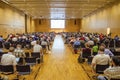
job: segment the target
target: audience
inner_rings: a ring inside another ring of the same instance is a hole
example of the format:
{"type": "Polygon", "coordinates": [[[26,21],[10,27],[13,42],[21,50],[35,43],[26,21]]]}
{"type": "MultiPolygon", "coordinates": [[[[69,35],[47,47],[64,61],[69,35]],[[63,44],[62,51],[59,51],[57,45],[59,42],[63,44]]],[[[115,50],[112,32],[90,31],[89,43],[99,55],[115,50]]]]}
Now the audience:
{"type": "Polygon", "coordinates": [[[73,44],[75,54],[77,54],[78,48],[80,48],[80,43],[79,39],[76,39],[74,43],[73,44]]]}
{"type": "Polygon", "coordinates": [[[19,43],[14,51],[14,55],[17,57],[25,57],[25,53],[24,50],[21,49],[21,45],[19,43]]]}
{"type": "Polygon", "coordinates": [[[45,39],[41,41],[41,45],[43,50],[43,53],[46,53],[47,49],[47,44],[48,46],[46,39],[45,39]]]}
{"type": "Polygon", "coordinates": [[[88,43],[85,43],[85,48],[82,49],[82,54],[81,54],[83,58],[88,58],[88,57],[91,56],[91,48],[90,48],[90,45],[88,43]],[[88,55],[84,55],[84,54],[88,54],[88,55]],[[88,55],[90,55],[88,56],[88,55]]]}
{"type": "Polygon", "coordinates": [[[112,79],[115,80],[120,79],[120,59],[117,57],[112,57],[112,63],[113,67],[108,68],[104,71],[104,75],[107,75],[105,76],[100,76],[102,75],[98,76],[98,80],[108,80],[112,79]]]}
{"type": "Polygon", "coordinates": [[[6,54],[3,54],[1,60],[1,64],[4,65],[13,65],[14,67],[14,71],[16,71],[16,64],[17,66],[16,58],[13,54],[14,50],[14,47],[10,47],[9,50],[10,51],[6,54]]]}
{"type": "Polygon", "coordinates": [[[94,45],[94,41],[91,39],[86,42],[90,45],[91,49],[94,45]]]}
{"type": "Polygon", "coordinates": [[[92,51],[92,55],[95,55],[93,56],[97,55],[99,48],[99,43],[97,43],[93,46],[92,51]]]}
{"type": "Polygon", "coordinates": [[[38,52],[42,53],[42,47],[43,46],[39,45],[39,41],[36,41],[36,42],[33,47],[33,52],[38,52]]]}
{"type": "MultiPolygon", "coordinates": [[[[66,42],[64,43],[70,43],[73,48],[74,48],[75,53],[78,53],[75,50],[76,50],[80,47],[82,48],[82,52],[90,53],[91,55],[91,48],[94,57],[92,61],[92,66],[94,70],[97,64],[102,65],[107,65],[109,64],[111,60],[110,57],[112,57],[112,58],[113,67],[109,68],[104,71],[104,74],[108,76],[99,76],[98,79],[101,80],[105,80],[107,78],[119,78],[120,74],[119,68],[119,63],[120,61],[115,57],[113,57],[115,55],[105,46],[109,46],[110,40],[112,38],[103,34],[93,33],[84,33],[80,32],[72,33],[67,33],[63,32],[63,37],[64,37],[66,42]],[[98,45],[101,44],[100,46],[98,45]]],[[[22,34],[9,34],[7,39],[5,41],[0,35],[0,46],[1,46],[4,44],[4,47],[7,47],[5,48],[10,50],[9,51],[7,54],[3,54],[1,60],[1,64],[4,65],[14,65],[14,67],[15,67],[17,63],[16,61],[16,57],[25,57],[25,52],[21,49],[24,48],[28,45],[29,47],[30,45],[30,49],[33,48],[33,52],[37,52],[44,53],[42,52],[46,53],[45,49],[46,51],[47,47],[49,51],[50,49],[50,42],[54,40],[55,34],[54,32],[49,33],[45,33],[37,32],[36,33],[22,34]],[[16,48],[15,50],[13,49],[16,48]]],[[[119,41],[119,38],[117,34],[114,38],[115,41],[119,41]]],[[[1,47],[0,48],[0,52],[3,52],[2,47],[1,47]]]]}
{"type": "Polygon", "coordinates": [[[94,57],[92,61],[92,67],[94,72],[95,70],[95,68],[97,64],[100,65],[109,65],[110,61],[111,61],[109,55],[106,55],[104,52],[105,48],[102,46],[100,46],[99,50],[97,55],[95,56],[94,57]]]}
{"type": "Polygon", "coordinates": [[[103,46],[105,48],[104,53],[110,56],[111,57],[115,55],[107,48],[106,49],[106,45],[103,43],[100,45],[103,46]]]}

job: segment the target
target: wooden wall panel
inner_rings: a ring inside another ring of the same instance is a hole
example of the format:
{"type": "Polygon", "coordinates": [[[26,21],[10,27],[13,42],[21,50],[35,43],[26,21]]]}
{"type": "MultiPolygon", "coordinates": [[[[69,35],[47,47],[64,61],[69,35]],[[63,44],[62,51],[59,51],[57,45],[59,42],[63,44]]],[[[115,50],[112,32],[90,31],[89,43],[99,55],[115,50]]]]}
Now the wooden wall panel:
{"type": "Polygon", "coordinates": [[[30,33],[31,32],[31,28],[30,25],[31,27],[30,21],[31,23],[31,17],[29,16],[27,16],[27,32],[30,33]]]}
{"type": "Polygon", "coordinates": [[[80,31],[88,32],[92,32],[105,33],[106,35],[107,31],[107,28],[110,28],[112,35],[113,36],[117,34],[119,34],[120,36],[120,30],[119,32],[120,28],[120,21],[119,23],[120,19],[120,2],[119,4],[115,4],[115,5],[105,9],[96,13],[94,13],[94,14],[87,17],[83,18],[81,23],[82,23],[80,31]]]}
{"type": "Polygon", "coordinates": [[[10,6],[9,6],[1,1],[0,2],[0,35],[4,35],[2,36],[5,37],[8,35],[6,34],[13,33],[24,33],[25,31],[25,15],[21,12],[10,6]]]}
{"type": "Polygon", "coordinates": [[[29,32],[35,32],[35,21],[31,19],[30,26],[31,31],[29,32]]]}

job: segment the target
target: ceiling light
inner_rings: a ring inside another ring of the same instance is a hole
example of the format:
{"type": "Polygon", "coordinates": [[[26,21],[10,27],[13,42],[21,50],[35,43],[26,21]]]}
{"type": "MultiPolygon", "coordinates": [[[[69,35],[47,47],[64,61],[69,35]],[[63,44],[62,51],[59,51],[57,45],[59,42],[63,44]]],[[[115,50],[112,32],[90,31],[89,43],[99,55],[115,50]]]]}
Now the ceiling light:
{"type": "Polygon", "coordinates": [[[8,0],[1,0],[7,4],[9,4],[8,0]]]}

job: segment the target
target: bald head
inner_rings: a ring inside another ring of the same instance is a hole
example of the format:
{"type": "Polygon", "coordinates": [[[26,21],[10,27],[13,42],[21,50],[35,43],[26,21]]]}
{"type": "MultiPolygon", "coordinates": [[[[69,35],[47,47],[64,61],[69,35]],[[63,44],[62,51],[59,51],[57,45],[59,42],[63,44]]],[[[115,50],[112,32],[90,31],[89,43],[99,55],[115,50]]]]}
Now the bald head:
{"type": "Polygon", "coordinates": [[[10,47],[9,50],[9,52],[14,52],[14,47],[10,47]]]}

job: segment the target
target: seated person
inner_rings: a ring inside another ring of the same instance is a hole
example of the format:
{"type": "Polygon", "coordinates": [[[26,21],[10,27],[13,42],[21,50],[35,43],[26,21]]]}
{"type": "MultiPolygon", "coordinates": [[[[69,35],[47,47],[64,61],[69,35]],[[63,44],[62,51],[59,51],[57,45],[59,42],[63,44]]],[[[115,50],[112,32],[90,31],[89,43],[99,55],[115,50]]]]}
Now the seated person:
{"type": "Polygon", "coordinates": [[[39,45],[39,41],[36,41],[36,45],[35,43],[33,47],[33,52],[38,52],[42,53],[42,47],[43,46],[39,45]]]}
{"type": "Polygon", "coordinates": [[[107,76],[101,76],[103,75],[98,76],[98,80],[107,80],[112,79],[117,80],[115,79],[120,79],[120,59],[117,58],[119,57],[112,57],[112,63],[113,67],[107,68],[104,72],[104,74],[107,76]]]}
{"type": "Polygon", "coordinates": [[[89,44],[87,43],[85,43],[85,48],[82,49],[82,54],[81,54],[83,58],[88,58],[88,56],[91,56],[91,49],[89,44]],[[87,54],[89,55],[86,55],[87,54]]]}
{"type": "Polygon", "coordinates": [[[80,43],[79,39],[75,39],[77,40],[73,43],[74,51],[76,53],[77,53],[77,49],[80,48],[80,43]]]}
{"type": "Polygon", "coordinates": [[[98,64],[99,65],[109,65],[110,61],[111,61],[109,55],[106,55],[104,52],[105,48],[102,46],[100,46],[99,50],[97,55],[95,56],[94,57],[92,61],[92,63],[93,73],[96,69],[96,65],[98,64]]]}
{"type": "Polygon", "coordinates": [[[92,51],[92,53],[94,56],[97,55],[99,47],[99,43],[97,43],[93,46],[92,51]]]}
{"type": "Polygon", "coordinates": [[[76,48],[79,48],[80,47],[80,43],[79,39],[76,39],[73,45],[75,49],[76,48]]]}
{"type": "Polygon", "coordinates": [[[21,48],[22,47],[19,43],[14,51],[14,55],[17,57],[25,57],[25,53],[24,52],[21,48]]]}
{"type": "Polygon", "coordinates": [[[16,57],[13,55],[14,49],[15,48],[11,47],[10,46],[9,51],[7,54],[3,54],[1,60],[1,64],[4,65],[13,65],[14,67],[14,71],[16,71],[16,67],[17,63],[16,61],[16,57]]]}
{"type": "Polygon", "coordinates": [[[46,49],[47,43],[46,39],[44,39],[43,41],[42,39],[41,45],[43,49],[46,49]]]}
{"type": "Polygon", "coordinates": [[[72,37],[71,38],[69,43],[73,46],[75,39],[76,38],[72,37]]]}
{"type": "Polygon", "coordinates": [[[106,45],[103,43],[100,45],[103,46],[105,48],[104,53],[110,56],[111,57],[115,55],[107,48],[106,49],[106,45]]]}
{"type": "Polygon", "coordinates": [[[47,43],[46,39],[42,40],[41,44],[43,51],[43,53],[46,53],[47,52],[47,48],[46,48],[48,44],[47,43]]]}
{"type": "MultiPolygon", "coordinates": [[[[33,47],[33,52],[39,52],[40,53],[40,57],[42,63],[43,61],[43,52],[42,47],[43,46],[39,45],[39,41],[36,41],[36,43],[33,47]]],[[[39,59],[38,58],[38,60],[39,60],[39,59]]]]}
{"type": "Polygon", "coordinates": [[[94,44],[94,41],[91,39],[86,42],[90,45],[91,49],[92,48],[94,44]]]}

